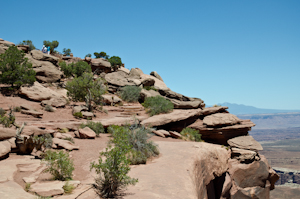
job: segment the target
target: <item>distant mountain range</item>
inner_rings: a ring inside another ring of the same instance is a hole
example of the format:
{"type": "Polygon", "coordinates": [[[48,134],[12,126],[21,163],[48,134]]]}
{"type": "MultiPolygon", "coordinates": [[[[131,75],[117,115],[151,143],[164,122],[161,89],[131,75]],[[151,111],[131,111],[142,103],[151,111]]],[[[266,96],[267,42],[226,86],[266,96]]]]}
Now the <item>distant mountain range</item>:
{"type": "Polygon", "coordinates": [[[225,102],[226,103],[221,103],[217,105],[225,106],[229,107],[228,110],[231,113],[235,115],[253,114],[264,114],[281,113],[287,113],[296,112],[300,112],[300,110],[287,110],[269,109],[265,109],[257,108],[253,106],[247,106],[247,105],[231,103],[225,102]]]}

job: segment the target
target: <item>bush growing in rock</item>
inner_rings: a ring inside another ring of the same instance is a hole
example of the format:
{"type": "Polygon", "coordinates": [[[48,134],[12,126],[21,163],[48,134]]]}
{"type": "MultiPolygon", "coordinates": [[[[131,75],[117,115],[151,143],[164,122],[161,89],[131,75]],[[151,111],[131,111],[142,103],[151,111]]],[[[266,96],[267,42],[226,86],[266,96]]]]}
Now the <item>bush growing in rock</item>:
{"type": "Polygon", "coordinates": [[[136,124],[135,125],[122,127],[113,125],[108,128],[108,132],[112,134],[113,138],[112,143],[114,143],[114,145],[122,147],[121,145],[124,144],[127,146],[129,146],[130,150],[128,151],[127,156],[130,162],[130,164],[136,165],[137,164],[145,164],[148,158],[159,155],[159,151],[157,147],[153,142],[148,140],[151,137],[149,136],[151,132],[143,127],[136,124]]]}
{"type": "Polygon", "coordinates": [[[99,53],[95,52],[94,54],[96,58],[101,58],[108,59],[109,57],[109,55],[108,55],[104,52],[103,51],[99,53]]]}
{"type": "Polygon", "coordinates": [[[50,53],[53,53],[55,48],[57,48],[59,44],[59,42],[55,40],[51,42],[49,41],[44,40],[43,43],[46,47],[50,46],[50,53]]]}
{"type": "Polygon", "coordinates": [[[85,57],[91,57],[92,56],[89,52],[86,56],[85,54],[85,57]]]}
{"type": "Polygon", "coordinates": [[[120,57],[116,56],[113,56],[108,59],[108,60],[111,64],[111,65],[115,70],[119,65],[119,67],[122,66],[122,62],[120,57]]]}
{"type": "Polygon", "coordinates": [[[74,165],[72,160],[69,158],[69,154],[67,152],[59,151],[59,152],[48,150],[46,152],[43,160],[46,161],[46,165],[47,167],[45,171],[46,172],[48,172],[53,175],[55,181],[56,180],[62,180],[60,181],[71,180],[72,178],[72,173],[74,169],[74,165]]]}
{"type": "Polygon", "coordinates": [[[3,109],[1,110],[0,108],[0,124],[1,124],[6,128],[8,128],[15,124],[15,117],[13,113],[13,110],[11,109],[7,117],[5,114],[6,113],[3,109]]]}
{"type": "Polygon", "coordinates": [[[124,87],[123,87],[119,93],[121,98],[125,101],[128,102],[137,102],[139,98],[141,90],[141,88],[136,86],[126,86],[124,87]]]}
{"type": "Polygon", "coordinates": [[[92,104],[90,103],[94,102],[97,106],[101,103],[102,99],[102,93],[103,95],[106,91],[106,85],[105,87],[104,82],[102,79],[98,78],[94,81],[93,75],[89,73],[84,73],[82,76],[74,78],[72,81],[67,82],[66,87],[68,91],[67,95],[74,101],[86,101],[89,110],[91,111],[92,109],[92,104]]]}
{"type": "Polygon", "coordinates": [[[78,61],[80,62],[74,63],[66,64],[66,62],[62,62],[58,64],[60,65],[62,71],[63,71],[66,77],[72,77],[70,76],[77,77],[81,76],[86,72],[88,73],[92,72],[91,67],[92,66],[88,65],[85,61],[78,61]]]}
{"type": "Polygon", "coordinates": [[[98,137],[100,133],[105,133],[105,131],[103,125],[102,126],[101,122],[95,122],[89,121],[86,123],[82,123],[80,126],[80,128],[83,128],[88,127],[93,130],[96,134],[98,137]]]}
{"type": "Polygon", "coordinates": [[[28,45],[29,47],[29,51],[36,49],[36,48],[33,44],[31,40],[24,40],[18,44],[21,45],[28,45]]]}
{"type": "Polygon", "coordinates": [[[17,106],[13,108],[13,111],[16,112],[21,112],[21,107],[17,106]]]}
{"type": "Polygon", "coordinates": [[[147,109],[147,113],[151,114],[149,115],[151,116],[156,115],[162,113],[166,113],[170,112],[174,109],[174,105],[168,100],[164,98],[161,96],[156,96],[154,97],[150,97],[146,98],[146,99],[142,105],[147,109]]]}
{"type": "Polygon", "coordinates": [[[18,48],[14,46],[10,46],[5,52],[5,53],[0,55],[0,83],[5,84],[10,84],[12,88],[15,84],[18,88],[19,87],[24,84],[33,84],[35,80],[35,72],[32,68],[32,64],[28,62],[28,58],[24,58],[25,54],[17,49],[18,48]]]}
{"type": "Polygon", "coordinates": [[[179,133],[182,135],[182,139],[187,140],[199,142],[202,141],[201,136],[203,135],[199,134],[199,131],[191,128],[185,128],[179,133]]]}
{"type": "Polygon", "coordinates": [[[105,152],[101,152],[98,160],[98,164],[92,161],[90,169],[95,169],[96,173],[100,175],[96,178],[95,183],[95,187],[100,195],[106,198],[114,197],[117,193],[119,191],[131,184],[135,184],[139,180],[131,178],[127,175],[130,170],[129,164],[129,160],[127,159],[126,155],[130,147],[123,144],[112,147],[110,144],[105,152]],[[106,157],[104,162],[102,156],[106,157]]]}
{"type": "Polygon", "coordinates": [[[71,52],[71,49],[68,49],[64,48],[63,50],[63,54],[67,56],[70,56],[71,52]]]}

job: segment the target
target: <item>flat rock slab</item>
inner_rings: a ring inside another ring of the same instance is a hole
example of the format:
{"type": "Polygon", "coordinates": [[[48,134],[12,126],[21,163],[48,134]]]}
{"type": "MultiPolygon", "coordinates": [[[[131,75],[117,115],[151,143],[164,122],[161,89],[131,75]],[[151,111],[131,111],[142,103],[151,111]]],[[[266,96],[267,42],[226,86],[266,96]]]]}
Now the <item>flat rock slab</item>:
{"type": "Polygon", "coordinates": [[[196,116],[200,116],[202,113],[202,109],[193,109],[191,110],[173,110],[173,112],[165,114],[156,115],[142,121],[141,124],[145,126],[161,126],[166,124],[183,120],[196,116]]]}
{"type": "Polygon", "coordinates": [[[31,174],[29,174],[31,175],[27,177],[23,177],[23,181],[26,183],[35,183],[41,173],[46,169],[46,165],[44,163],[40,168],[31,174]]]}
{"type": "Polygon", "coordinates": [[[13,181],[9,181],[1,183],[0,184],[0,198],[7,199],[34,199],[35,197],[31,194],[25,191],[20,185],[13,181]]]}
{"type": "MultiPolygon", "coordinates": [[[[47,197],[45,196],[51,196],[60,195],[64,193],[64,191],[63,186],[67,183],[64,181],[52,181],[50,182],[36,183],[32,185],[31,184],[30,190],[35,193],[41,196],[47,197]]],[[[68,181],[68,183],[74,185],[76,188],[80,183],[80,181],[68,181]]]]}
{"type": "Polygon", "coordinates": [[[40,118],[44,115],[42,114],[44,113],[32,110],[21,110],[21,113],[24,114],[31,115],[35,117],[40,118]]]}
{"type": "Polygon", "coordinates": [[[131,193],[123,195],[125,199],[135,199],[139,198],[144,199],[152,199],[156,198],[167,199],[194,199],[198,198],[195,189],[195,185],[192,178],[194,175],[193,170],[196,160],[206,160],[213,163],[207,171],[209,173],[207,181],[214,177],[214,175],[218,176],[225,172],[228,168],[227,161],[229,157],[227,150],[218,145],[216,145],[200,142],[202,143],[188,142],[170,142],[158,141],[157,143],[160,149],[161,157],[145,165],[132,166],[132,167],[128,175],[133,178],[138,178],[139,182],[134,186],[129,186],[127,191],[124,193],[131,193]]]}
{"type": "Polygon", "coordinates": [[[259,143],[251,136],[240,136],[238,137],[237,137],[230,139],[227,141],[228,143],[231,147],[235,147],[237,148],[251,150],[256,151],[263,150],[263,148],[260,143],[259,143]]]}
{"type": "Polygon", "coordinates": [[[236,116],[232,114],[228,113],[218,113],[204,117],[203,122],[203,124],[209,126],[207,127],[224,126],[229,126],[240,123],[240,119],[236,116]]]}
{"type": "Polygon", "coordinates": [[[10,158],[0,161],[0,171],[1,169],[0,176],[0,183],[7,181],[13,181],[14,175],[14,174],[18,169],[17,165],[24,165],[29,164],[36,163],[36,161],[41,161],[33,158],[35,157],[31,156],[27,156],[25,155],[23,156],[17,156],[13,158],[10,158]]]}

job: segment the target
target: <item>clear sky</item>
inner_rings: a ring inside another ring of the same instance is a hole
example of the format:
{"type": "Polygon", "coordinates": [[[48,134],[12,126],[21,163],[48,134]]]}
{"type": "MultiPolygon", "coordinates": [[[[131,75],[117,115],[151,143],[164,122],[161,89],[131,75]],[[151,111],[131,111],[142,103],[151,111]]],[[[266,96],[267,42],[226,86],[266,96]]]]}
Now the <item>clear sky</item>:
{"type": "Polygon", "coordinates": [[[19,0],[3,1],[1,3],[0,22],[0,38],[13,42],[17,44],[23,40],[32,40],[36,48],[41,48],[44,40],[56,40],[60,42],[57,50],[61,52],[63,48],[70,48],[75,56],[83,58],[85,54],[104,51],[111,56],[120,56],[126,68],[141,68],[146,75],[155,70],[160,74],[169,88],[176,92],[192,97],[199,97],[208,105],[226,102],[249,105],[261,108],[284,109],[300,109],[300,0],[294,0],[158,0],[101,0],[81,1],[75,0],[29,1],[19,0]]]}

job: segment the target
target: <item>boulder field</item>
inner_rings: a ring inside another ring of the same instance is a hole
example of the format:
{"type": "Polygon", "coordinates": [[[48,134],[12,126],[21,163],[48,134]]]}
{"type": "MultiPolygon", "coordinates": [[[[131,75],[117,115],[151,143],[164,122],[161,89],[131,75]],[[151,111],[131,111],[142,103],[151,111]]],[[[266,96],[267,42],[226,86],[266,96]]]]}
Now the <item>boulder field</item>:
{"type": "MultiPolygon", "coordinates": [[[[97,160],[100,151],[105,149],[109,136],[105,134],[98,135],[88,127],[80,128],[80,123],[85,123],[86,119],[102,123],[104,129],[111,125],[121,125],[132,124],[138,121],[142,125],[152,129],[153,135],[150,139],[154,141],[159,147],[160,155],[148,161],[147,164],[131,166],[130,176],[140,181],[134,186],[130,186],[122,194],[122,198],[173,198],[235,199],[252,198],[265,199],[270,197],[270,191],[274,189],[279,176],[270,166],[266,158],[258,152],[264,149],[249,133],[255,124],[249,120],[243,120],[227,111],[228,107],[223,106],[215,107],[205,107],[204,101],[199,98],[192,98],[172,91],[164,82],[162,78],[155,70],[148,75],[138,68],[126,69],[124,65],[113,69],[108,61],[102,58],[96,59],[87,57],[83,59],[58,55],[54,56],[45,54],[38,50],[29,51],[28,45],[17,45],[18,49],[26,52],[25,56],[34,67],[37,81],[31,86],[23,85],[18,92],[13,95],[0,94],[0,107],[8,112],[14,107],[20,107],[20,112],[14,112],[17,126],[21,126],[26,123],[21,133],[15,127],[7,128],[0,126],[0,198],[35,198],[35,194],[57,198],[100,198],[91,187],[96,174],[89,171],[90,162],[97,160]],[[67,81],[58,64],[61,60],[72,64],[81,60],[85,61],[90,65],[93,71],[97,71],[93,78],[105,78],[109,92],[103,95],[104,108],[90,113],[84,103],[69,101],[65,87],[67,81]],[[47,135],[52,137],[52,150],[65,150],[70,151],[71,158],[74,158],[75,168],[73,181],[68,182],[76,187],[72,194],[66,195],[63,188],[65,182],[52,180],[42,172],[45,168],[44,162],[40,160],[42,148],[37,142],[30,140],[33,135],[47,135]],[[147,97],[161,96],[171,101],[174,105],[174,111],[150,117],[141,104],[147,97]],[[123,87],[128,85],[141,87],[139,103],[125,103],[118,95],[118,91],[123,87]],[[180,131],[186,127],[198,130],[205,142],[182,141],[180,131]],[[77,118],[72,115],[79,112],[83,114],[83,118],[77,118]],[[25,191],[26,184],[30,183],[30,192],[25,191]],[[53,111],[46,111],[46,107],[51,107],[53,111]],[[151,86],[152,90],[145,90],[151,86]]],[[[13,43],[0,39],[0,54],[4,53],[13,43]]],[[[5,85],[0,85],[1,90],[5,85]]]]}

